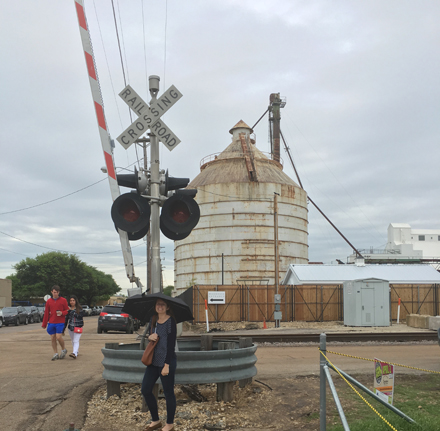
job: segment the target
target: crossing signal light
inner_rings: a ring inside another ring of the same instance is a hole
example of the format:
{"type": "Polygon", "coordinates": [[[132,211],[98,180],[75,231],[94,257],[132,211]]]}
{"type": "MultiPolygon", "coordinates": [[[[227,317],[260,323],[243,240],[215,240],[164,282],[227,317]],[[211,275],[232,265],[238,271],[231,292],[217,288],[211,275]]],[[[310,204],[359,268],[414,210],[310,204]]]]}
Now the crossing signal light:
{"type": "MultiPolygon", "coordinates": [[[[198,190],[187,189],[181,190],[189,184],[189,178],[176,178],[168,176],[168,171],[162,171],[160,179],[159,190],[160,195],[167,197],[170,191],[176,190],[175,194],[167,198],[163,204],[160,217],[160,229],[165,236],[173,241],[181,240],[187,237],[198,223],[200,216],[200,209],[194,198],[198,190]]],[[[150,182],[144,171],[138,172],[136,168],[134,174],[127,174],[117,175],[117,181],[120,186],[136,189],[138,192],[131,192],[120,195],[114,202],[111,209],[111,216],[116,228],[128,232],[128,240],[137,240],[142,238],[149,232],[151,210],[148,198],[141,195],[150,191],[150,182]]]]}
{"type": "Polygon", "coordinates": [[[162,196],[168,196],[168,192],[174,190],[182,189],[186,187],[191,179],[187,178],[181,178],[169,177],[168,170],[161,175],[160,183],[160,187],[159,191],[162,196]]]}
{"type": "Polygon", "coordinates": [[[198,223],[200,216],[200,209],[194,198],[198,190],[178,190],[175,194],[166,200],[163,205],[160,217],[160,228],[163,234],[168,238],[175,241],[183,239],[187,237],[198,223]]]}
{"type": "Polygon", "coordinates": [[[135,166],[134,174],[117,174],[117,179],[118,185],[125,187],[136,189],[140,193],[144,192],[149,186],[148,178],[144,171],[138,171],[135,166]]]}
{"type": "Polygon", "coordinates": [[[135,240],[140,239],[147,234],[149,228],[151,211],[148,199],[143,197],[139,194],[130,192],[120,195],[113,203],[111,210],[111,216],[116,228],[127,232],[130,240],[135,240]]]}

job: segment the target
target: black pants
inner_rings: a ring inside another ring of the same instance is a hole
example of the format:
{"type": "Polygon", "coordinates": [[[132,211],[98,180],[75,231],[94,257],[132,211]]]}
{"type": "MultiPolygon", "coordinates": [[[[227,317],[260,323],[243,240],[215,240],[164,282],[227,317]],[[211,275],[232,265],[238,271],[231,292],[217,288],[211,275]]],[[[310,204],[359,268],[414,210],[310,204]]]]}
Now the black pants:
{"type": "Polygon", "coordinates": [[[160,376],[161,381],[166,401],[167,417],[167,424],[173,424],[176,408],[176,398],[174,392],[174,388],[175,372],[177,363],[175,358],[173,358],[169,366],[169,374],[166,376],[162,376],[161,373],[163,367],[158,367],[151,365],[147,367],[144,376],[141,390],[152,417],[152,421],[158,421],[159,419],[157,401],[152,392],[154,385],[159,377],[160,376]]]}

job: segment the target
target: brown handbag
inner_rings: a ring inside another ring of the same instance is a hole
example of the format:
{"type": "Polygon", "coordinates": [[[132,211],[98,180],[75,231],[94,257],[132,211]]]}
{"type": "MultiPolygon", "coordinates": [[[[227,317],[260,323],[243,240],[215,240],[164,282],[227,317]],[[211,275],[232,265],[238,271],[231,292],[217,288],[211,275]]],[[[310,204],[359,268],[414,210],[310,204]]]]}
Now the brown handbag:
{"type": "Polygon", "coordinates": [[[156,340],[157,341],[149,341],[149,343],[145,349],[141,360],[144,365],[148,366],[152,364],[153,357],[154,353],[154,349],[157,344],[159,340],[159,335],[156,340]]]}

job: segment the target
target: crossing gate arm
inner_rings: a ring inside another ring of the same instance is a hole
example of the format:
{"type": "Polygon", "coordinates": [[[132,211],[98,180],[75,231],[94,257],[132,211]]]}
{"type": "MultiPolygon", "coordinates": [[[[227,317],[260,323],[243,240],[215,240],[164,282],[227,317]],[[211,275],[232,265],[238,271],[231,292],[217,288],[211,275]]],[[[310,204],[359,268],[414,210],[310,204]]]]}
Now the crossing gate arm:
{"type": "MultiPolygon", "coordinates": [[[[90,86],[97,120],[102,149],[103,150],[111,194],[113,201],[120,195],[120,191],[116,176],[110,136],[108,132],[104,109],[103,100],[99,84],[93,49],[85,12],[83,0],[74,0],[77,14],[80,33],[89,79],[90,86]]],[[[127,232],[118,230],[126,272],[130,282],[134,282],[138,287],[142,287],[142,285],[134,273],[133,258],[127,232]]]]}

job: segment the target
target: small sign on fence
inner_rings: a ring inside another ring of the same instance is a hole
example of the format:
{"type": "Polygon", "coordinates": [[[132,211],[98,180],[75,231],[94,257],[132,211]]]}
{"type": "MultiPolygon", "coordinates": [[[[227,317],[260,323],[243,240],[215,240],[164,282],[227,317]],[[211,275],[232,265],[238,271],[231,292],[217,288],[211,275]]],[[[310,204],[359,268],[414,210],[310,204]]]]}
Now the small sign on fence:
{"type": "Polygon", "coordinates": [[[394,381],[394,366],[375,358],[374,361],[375,368],[374,385],[376,395],[381,398],[389,404],[393,405],[394,381]]]}
{"type": "Polygon", "coordinates": [[[209,291],[208,294],[208,304],[225,304],[225,292],[223,291],[209,291]]]}

